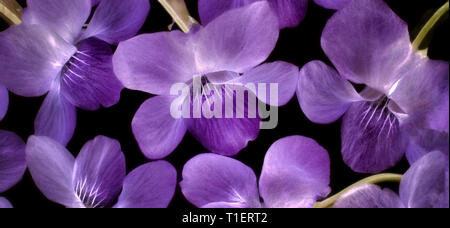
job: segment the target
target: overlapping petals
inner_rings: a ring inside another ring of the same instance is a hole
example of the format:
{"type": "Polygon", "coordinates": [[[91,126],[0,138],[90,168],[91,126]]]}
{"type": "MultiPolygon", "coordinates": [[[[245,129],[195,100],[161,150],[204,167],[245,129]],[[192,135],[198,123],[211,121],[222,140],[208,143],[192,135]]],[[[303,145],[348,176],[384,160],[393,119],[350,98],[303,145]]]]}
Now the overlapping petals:
{"type": "Polygon", "coordinates": [[[257,85],[260,83],[266,84],[266,90],[264,95],[258,91],[253,87],[246,87],[257,96],[260,101],[273,106],[282,106],[287,104],[291,100],[295,93],[297,83],[299,79],[298,74],[298,68],[294,65],[280,61],[277,62],[265,63],[246,72],[240,77],[235,77],[228,81],[222,83],[225,84],[235,84],[245,86],[249,83],[252,85],[257,85]],[[277,94],[270,94],[270,88],[271,84],[276,85],[278,92],[277,94]]]}
{"type": "Polygon", "coordinates": [[[408,149],[410,156],[420,154],[421,140],[429,134],[437,135],[441,132],[448,132],[448,62],[433,60],[415,53],[410,40],[407,26],[382,0],[362,0],[352,2],[337,12],[327,23],[322,36],[322,48],[336,68],[338,72],[323,63],[316,61],[307,64],[301,71],[297,95],[303,111],[310,120],[317,123],[327,124],[335,121],[343,115],[342,128],[342,152],[345,162],[355,171],[363,173],[376,173],[394,166],[403,156],[408,149]],[[355,83],[367,85],[359,95],[347,79],[355,83]]]}
{"type": "Polygon", "coordinates": [[[116,0],[111,1],[100,1],[86,31],[84,32],[83,37],[85,39],[89,37],[96,37],[105,41],[111,44],[116,44],[121,41],[126,40],[134,36],[143,25],[150,9],[150,3],[146,0],[130,0],[126,1],[116,0]]]}
{"type": "Polygon", "coordinates": [[[114,71],[119,79],[126,88],[134,90],[138,90],[154,94],[169,94],[171,86],[175,83],[189,81],[196,73],[195,61],[194,54],[190,52],[193,48],[188,41],[188,37],[180,31],[173,31],[171,32],[164,32],[139,35],[129,40],[120,43],[113,57],[113,61],[114,71]]]}
{"type": "Polygon", "coordinates": [[[118,203],[114,207],[123,208],[144,208],[148,207],[157,208],[164,208],[168,206],[174,194],[175,190],[177,175],[176,171],[170,163],[163,161],[157,161],[140,166],[127,175],[123,184],[123,189],[118,199],[118,203]]]}
{"type": "Polygon", "coordinates": [[[408,136],[401,127],[399,121],[394,115],[382,108],[378,107],[370,102],[359,102],[353,104],[345,114],[342,121],[341,135],[342,143],[342,153],[344,161],[356,172],[365,173],[377,173],[392,167],[398,163],[404,155],[408,141],[408,136]]]}
{"type": "Polygon", "coordinates": [[[388,93],[394,84],[399,80],[401,76],[398,72],[413,51],[410,40],[407,24],[402,20],[390,9],[388,5],[381,0],[363,0],[361,1],[353,1],[345,8],[336,12],[334,16],[330,19],[324,29],[321,42],[324,51],[341,75],[355,83],[362,83],[383,93],[388,93]]]}
{"type": "Polygon", "coordinates": [[[326,124],[331,123],[337,120],[349,109],[352,103],[364,100],[356,91],[350,82],[349,82],[342,77],[333,69],[320,61],[314,61],[307,64],[301,69],[297,94],[300,105],[303,111],[310,120],[317,123],[326,124]]]}
{"type": "Polygon", "coordinates": [[[318,199],[326,196],[330,191],[328,186],[330,174],[329,168],[330,164],[328,154],[324,149],[311,139],[299,136],[293,136],[281,139],[273,144],[266,155],[258,189],[256,174],[251,169],[242,163],[231,158],[213,154],[201,154],[188,161],[183,170],[183,179],[180,184],[184,196],[197,207],[245,208],[268,207],[311,207],[318,199]],[[259,200],[259,192],[263,199],[263,203],[259,200]],[[205,185],[202,183],[210,183],[205,185]]]}
{"type": "Polygon", "coordinates": [[[407,148],[406,156],[410,164],[412,164],[428,153],[434,151],[439,151],[448,156],[449,154],[449,132],[443,132],[432,130],[420,130],[416,135],[412,136],[407,148]]]}
{"type": "Polygon", "coordinates": [[[72,184],[75,188],[76,194],[78,194],[84,205],[90,207],[101,206],[110,206],[120,192],[126,173],[125,157],[122,152],[119,142],[102,136],[98,136],[85,144],[76,158],[74,165],[72,184]],[[94,193],[94,196],[89,196],[85,199],[84,195],[89,193],[94,193]],[[91,197],[96,197],[95,199],[91,197]]]}
{"type": "Polygon", "coordinates": [[[449,193],[448,156],[436,151],[428,154],[412,165],[410,169],[406,172],[401,181],[399,196],[390,190],[382,189],[375,185],[368,184],[356,187],[339,198],[334,205],[334,207],[343,208],[398,208],[404,207],[411,208],[449,208],[449,193]]]}
{"type": "MultiPolygon", "coordinates": [[[[276,14],[278,19],[280,28],[295,27],[304,19],[307,10],[308,0],[268,0],[272,9],[276,14]]],[[[201,21],[204,25],[208,24],[216,18],[229,10],[242,7],[253,3],[262,0],[231,0],[227,1],[213,0],[199,0],[198,5],[199,13],[201,21]]]]}
{"type": "Polygon", "coordinates": [[[43,136],[47,136],[52,138],[65,145],[69,142],[73,135],[75,130],[76,124],[76,107],[66,100],[67,99],[55,90],[51,90],[47,95],[39,111],[35,120],[34,126],[35,130],[35,135],[43,136]]]}
{"type": "Polygon", "coordinates": [[[232,10],[221,16],[197,32],[193,31],[189,34],[183,34],[179,31],[157,33],[141,35],[120,44],[113,58],[115,71],[118,77],[127,88],[155,94],[169,94],[170,87],[175,83],[191,81],[193,77],[224,70],[241,73],[259,64],[267,58],[275,46],[279,32],[275,25],[276,20],[267,3],[261,2],[240,9],[232,10]]]}
{"type": "Polygon", "coordinates": [[[22,177],[24,173],[26,168],[25,155],[25,144],[22,139],[18,136],[11,132],[0,130],[0,193],[4,192],[16,184],[22,177]]]}
{"type": "Polygon", "coordinates": [[[90,0],[80,0],[76,1],[68,0],[27,0],[27,7],[24,13],[24,24],[39,24],[56,33],[68,43],[74,43],[81,34],[81,30],[90,15],[91,9],[91,4],[90,0]]]}
{"type": "Polygon", "coordinates": [[[279,35],[279,31],[276,16],[271,10],[268,3],[264,2],[257,2],[245,7],[227,11],[208,24],[194,35],[195,55],[195,59],[198,71],[204,74],[220,71],[229,71],[242,73],[251,69],[267,59],[269,55],[275,47],[279,35]]]}
{"type": "Polygon", "coordinates": [[[26,149],[28,166],[34,181],[43,194],[50,200],[68,207],[86,207],[90,208],[105,207],[111,207],[121,191],[118,207],[160,207],[167,206],[173,195],[176,179],[176,172],[170,164],[161,165],[157,162],[146,164],[138,168],[125,177],[125,163],[124,156],[117,141],[103,136],[99,136],[85,144],[80,153],[76,158],[59,143],[50,138],[41,136],[31,136],[28,141],[26,149]],[[137,201],[137,190],[144,187],[147,191],[139,192],[140,198],[147,200],[137,201]]]}
{"type": "Polygon", "coordinates": [[[363,185],[356,187],[348,192],[344,195],[340,197],[333,206],[336,208],[403,208],[404,206],[399,197],[396,193],[389,189],[381,189],[379,186],[370,184],[363,184],[363,185]]]}
{"type": "MultiPolygon", "coordinates": [[[[149,0],[134,0],[125,2],[121,0],[99,1],[81,0],[77,1],[67,0],[29,0],[24,11],[23,24],[11,27],[0,34],[0,47],[2,51],[0,55],[0,84],[4,85],[8,90],[19,95],[30,97],[48,94],[35,122],[35,134],[54,138],[63,144],[67,143],[73,134],[75,123],[75,107],[91,110],[96,110],[101,106],[110,107],[119,101],[121,91],[123,87],[114,74],[112,64],[112,50],[110,45],[130,38],[135,35],[143,24],[150,9],[149,0]],[[83,29],[94,7],[99,3],[87,28],[83,29]]],[[[2,106],[0,111],[4,112],[4,97],[2,93],[2,106]]]]}
{"type": "Polygon", "coordinates": [[[211,203],[223,202],[243,205],[243,207],[259,207],[259,196],[257,186],[257,178],[253,171],[248,167],[240,162],[228,157],[212,154],[201,154],[188,161],[183,169],[183,180],[180,184],[184,195],[189,201],[198,207],[201,207],[211,203]],[[209,183],[207,186],[200,183],[209,183]]]}
{"type": "Polygon", "coordinates": [[[424,156],[418,161],[412,165],[410,169],[405,174],[401,181],[399,193],[401,199],[405,206],[411,208],[449,208],[449,157],[438,151],[436,152],[432,152],[424,156]]]}
{"type": "Polygon", "coordinates": [[[62,68],[65,64],[76,51],[76,48],[71,44],[67,42],[55,33],[39,25],[33,25],[21,24],[23,25],[10,27],[9,29],[0,33],[0,48],[3,52],[0,52],[0,84],[3,84],[7,89],[16,94],[28,97],[45,95],[44,94],[49,91],[62,68]]]}
{"type": "Polygon", "coordinates": [[[246,100],[244,97],[238,98],[240,93],[242,96],[247,89],[243,86],[209,85],[202,94],[194,94],[192,100],[188,99],[184,102],[189,102],[192,107],[193,113],[190,118],[184,118],[184,121],[190,133],[206,148],[210,151],[216,153],[223,155],[230,156],[236,155],[240,151],[247,146],[248,142],[256,139],[260,130],[260,118],[257,114],[256,105],[256,96],[250,92],[249,96],[254,98],[246,100]],[[226,108],[227,102],[229,104],[236,99],[236,104],[232,111],[226,108]],[[197,110],[202,111],[200,118],[196,118],[195,113],[197,110]],[[215,93],[223,95],[215,97],[208,97],[215,93]],[[217,113],[222,115],[217,116],[217,113]],[[255,102],[248,102],[252,100],[255,102]]]}
{"type": "Polygon", "coordinates": [[[444,131],[448,132],[449,128],[449,117],[448,113],[449,107],[448,99],[449,89],[449,64],[445,61],[434,60],[424,57],[419,54],[415,54],[410,58],[408,62],[400,72],[401,77],[389,94],[389,98],[395,102],[403,112],[409,114],[413,120],[415,125],[419,127],[440,131],[444,131]]]}
{"type": "Polygon", "coordinates": [[[26,148],[26,157],[28,168],[36,185],[47,199],[67,207],[82,207],[82,203],[75,193],[72,183],[73,171],[75,159],[71,153],[59,143],[47,137],[38,136],[40,137],[31,136],[28,140],[26,148]]]}
{"type": "Polygon", "coordinates": [[[270,207],[285,208],[312,207],[316,201],[327,196],[331,190],[329,186],[330,180],[330,160],[327,151],[313,140],[309,138],[298,136],[291,136],[279,140],[270,147],[265,157],[264,163],[259,183],[260,192],[266,206],[270,207]]]}

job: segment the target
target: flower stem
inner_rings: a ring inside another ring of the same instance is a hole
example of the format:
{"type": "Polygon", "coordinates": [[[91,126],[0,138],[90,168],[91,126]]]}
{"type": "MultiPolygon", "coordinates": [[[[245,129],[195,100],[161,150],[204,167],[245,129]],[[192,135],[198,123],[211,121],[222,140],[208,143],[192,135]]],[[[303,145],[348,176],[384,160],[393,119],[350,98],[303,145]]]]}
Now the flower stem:
{"type": "Polygon", "coordinates": [[[14,0],[0,0],[0,15],[8,24],[12,25],[16,25],[21,23],[22,21],[22,7],[14,0]]]}
{"type": "Polygon", "coordinates": [[[429,33],[434,27],[437,23],[449,10],[449,1],[447,1],[442,7],[438,9],[435,13],[428,21],[421,30],[413,42],[413,46],[416,51],[418,51],[427,48],[421,48],[422,45],[425,39],[428,35],[429,33]]]}
{"type": "Polygon", "coordinates": [[[368,177],[359,181],[343,190],[335,195],[324,200],[325,201],[317,202],[314,206],[314,208],[328,208],[332,207],[336,200],[349,191],[354,188],[363,184],[376,184],[384,182],[400,182],[403,176],[399,174],[395,174],[387,173],[385,174],[380,174],[368,177]]]}
{"type": "Polygon", "coordinates": [[[158,0],[160,3],[171,16],[176,24],[178,25],[183,32],[188,33],[191,25],[194,23],[197,23],[190,15],[187,8],[185,3],[184,0],[158,0]]]}

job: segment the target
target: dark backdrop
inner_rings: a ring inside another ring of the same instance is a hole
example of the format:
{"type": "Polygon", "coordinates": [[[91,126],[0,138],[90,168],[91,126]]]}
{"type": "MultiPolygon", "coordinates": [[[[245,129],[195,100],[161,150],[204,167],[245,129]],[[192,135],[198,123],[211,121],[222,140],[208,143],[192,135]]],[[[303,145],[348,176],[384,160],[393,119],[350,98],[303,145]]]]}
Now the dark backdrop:
{"type": "MultiPolygon", "coordinates": [[[[236,158],[254,169],[257,176],[261,172],[264,156],[271,144],[282,137],[293,135],[303,135],[314,139],[321,145],[327,149],[331,158],[331,187],[335,193],[366,176],[352,172],[343,162],[340,152],[340,122],[328,125],[319,125],[311,123],[302,112],[295,97],[290,103],[279,110],[279,126],[273,130],[262,130],[257,140],[249,143],[248,147],[239,153],[236,158]]],[[[141,154],[130,127],[133,116],[141,104],[152,95],[140,92],[126,90],[122,91],[120,103],[108,109],[102,109],[93,112],[77,110],[77,127],[72,140],[68,145],[68,149],[76,155],[85,143],[98,135],[105,135],[119,140],[126,158],[128,172],[149,161],[141,154]]],[[[297,28],[282,30],[278,44],[268,61],[282,60],[301,66],[310,61],[318,59],[329,63],[320,46],[320,40],[322,29],[334,11],[324,9],[311,2],[305,19],[297,28]]],[[[23,98],[10,93],[10,106],[6,117],[0,124],[0,129],[9,130],[15,132],[25,140],[33,133],[33,125],[34,119],[44,98],[23,98]]],[[[386,0],[393,10],[404,20],[408,23],[413,39],[420,28],[434,12],[438,8],[443,4],[446,0],[386,0]]],[[[1,195],[8,198],[16,208],[49,208],[61,206],[48,201],[35,186],[27,170],[22,181],[14,187],[1,195]]],[[[206,150],[188,133],[180,145],[167,159],[177,169],[179,181],[181,180],[181,173],[183,166],[189,159],[206,150]]],[[[165,31],[172,20],[156,0],[151,0],[152,9],[146,22],[140,33],[148,33],[165,31]]],[[[430,58],[448,60],[448,20],[445,20],[436,30],[430,45],[429,54],[430,58]]],[[[175,195],[169,207],[174,208],[188,208],[193,207],[182,195],[178,185],[175,195]]],[[[388,172],[404,173],[409,166],[405,159],[388,172]]],[[[188,6],[192,15],[198,19],[197,6],[197,0],[186,0],[188,6]]],[[[0,30],[6,29],[7,25],[2,21],[0,25],[0,30]]],[[[24,0],[19,2],[25,7],[24,0]]],[[[391,188],[398,188],[394,184],[391,188]]]]}

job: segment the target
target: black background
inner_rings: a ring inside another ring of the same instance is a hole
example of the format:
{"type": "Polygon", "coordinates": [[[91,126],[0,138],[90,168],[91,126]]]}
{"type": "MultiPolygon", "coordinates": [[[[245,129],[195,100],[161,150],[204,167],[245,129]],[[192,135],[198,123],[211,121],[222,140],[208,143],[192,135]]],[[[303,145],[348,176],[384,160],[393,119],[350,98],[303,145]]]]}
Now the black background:
{"type": "MultiPolygon", "coordinates": [[[[271,144],[282,137],[293,135],[303,135],[314,139],[321,145],[328,150],[331,158],[331,187],[334,193],[367,176],[353,172],[343,163],[340,151],[340,121],[329,125],[319,125],[311,123],[304,115],[300,109],[297,99],[293,98],[291,102],[279,110],[279,126],[273,130],[262,130],[257,140],[250,143],[236,158],[252,168],[258,176],[261,171],[264,155],[271,144]]],[[[128,172],[148,161],[142,154],[134,138],[130,127],[133,116],[141,104],[152,95],[140,92],[131,91],[125,89],[122,93],[120,102],[113,107],[92,112],[78,109],[77,114],[77,127],[68,148],[75,156],[87,141],[98,135],[103,135],[120,140],[126,159],[128,172]]],[[[297,28],[282,30],[276,47],[268,61],[282,60],[295,64],[300,67],[309,61],[318,59],[329,63],[320,46],[321,31],[334,11],[321,8],[310,1],[306,18],[297,28]]],[[[10,93],[10,107],[5,118],[0,124],[0,129],[12,131],[18,134],[25,140],[33,133],[33,123],[44,97],[34,98],[23,98],[10,93]]],[[[386,0],[393,10],[404,20],[408,23],[412,39],[427,20],[446,0],[413,0],[386,0]]],[[[7,198],[17,208],[46,208],[63,207],[47,200],[35,186],[28,171],[20,183],[1,195],[7,198]]],[[[173,164],[177,170],[179,181],[181,181],[181,173],[183,166],[189,159],[206,150],[188,133],[180,145],[166,160],[173,164]]],[[[151,10],[146,22],[140,33],[151,33],[167,30],[172,20],[156,0],[151,0],[151,10]]],[[[448,18],[437,27],[431,42],[429,52],[430,58],[448,60],[448,18]]],[[[190,208],[194,207],[182,195],[178,185],[176,192],[169,208],[190,208]]],[[[197,5],[197,0],[185,0],[188,6],[192,16],[198,20],[197,5]]],[[[404,173],[409,166],[405,159],[394,168],[386,172],[404,173]]],[[[6,29],[7,25],[2,21],[0,25],[0,30],[6,29]]],[[[24,1],[19,1],[21,5],[25,6],[24,1]]],[[[395,188],[398,186],[390,185],[389,187],[395,188]]]]}

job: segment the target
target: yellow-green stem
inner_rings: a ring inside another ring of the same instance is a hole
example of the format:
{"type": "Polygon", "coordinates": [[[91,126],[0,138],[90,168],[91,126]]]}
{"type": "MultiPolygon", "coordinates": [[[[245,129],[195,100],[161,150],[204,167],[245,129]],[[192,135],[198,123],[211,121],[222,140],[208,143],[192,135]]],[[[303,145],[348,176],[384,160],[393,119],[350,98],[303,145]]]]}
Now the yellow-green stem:
{"type": "Polygon", "coordinates": [[[8,24],[12,25],[16,25],[21,23],[22,21],[22,7],[14,0],[0,0],[0,15],[8,24]]]}
{"type": "Polygon", "coordinates": [[[376,184],[384,182],[400,182],[403,175],[397,174],[385,173],[387,174],[380,174],[368,177],[346,188],[342,191],[335,195],[324,200],[325,201],[317,202],[314,206],[314,208],[328,208],[332,207],[336,200],[349,191],[358,186],[365,184],[376,184]]]}
{"type": "Polygon", "coordinates": [[[176,24],[178,25],[183,32],[188,33],[191,25],[194,23],[197,23],[190,15],[187,8],[185,3],[184,0],[159,0],[160,3],[171,16],[176,24]]]}
{"type": "Polygon", "coordinates": [[[447,1],[442,7],[438,9],[435,13],[428,21],[421,30],[413,42],[413,46],[416,51],[420,51],[422,49],[427,49],[425,48],[421,48],[422,45],[425,39],[428,35],[429,33],[443,16],[449,11],[449,1],[447,1]]]}

